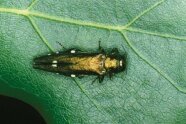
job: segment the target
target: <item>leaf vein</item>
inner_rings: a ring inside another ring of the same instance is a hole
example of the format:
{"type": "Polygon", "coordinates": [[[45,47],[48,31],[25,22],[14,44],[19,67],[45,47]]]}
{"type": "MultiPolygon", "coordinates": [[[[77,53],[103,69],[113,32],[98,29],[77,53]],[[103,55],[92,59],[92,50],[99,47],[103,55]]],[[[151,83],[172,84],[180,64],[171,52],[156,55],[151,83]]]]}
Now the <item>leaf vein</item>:
{"type": "MultiPolygon", "coordinates": [[[[76,84],[81,91],[93,104],[99,111],[105,113],[96,102],[96,101],[93,100],[87,93],[79,83],[74,79],[73,79],[76,84]]],[[[111,115],[110,118],[112,118],[111,115]]],[[[111,120],[113,121],[115,120],[111,120]]],[[[116,122],[112,122],[114,123],[116,122]]]]}
{"type": "Polygon", "coordinates": [[[36,12],[30,12],[30,15],[35,16],[40,18],[44,18],[50,20],[61,22],[72,24],[76,25],[87,26],[93,27],[101,29],[114,30],[121,30],[121,27],[123,26],[117,26],[106,24],[94,22],[83,21],[81,20],[77,20],[69,18],[63,18],[59,17],[46,14],[35,11],[36,12]]]}
{"type": "Polygon", "coordinates": [[[170,34],[165,34],[161,33],[151,32],[149,31],[136,28],[130,27],[131,28],[127,28],[126,30],[131,32],[135,32],[145,34],[156,36],[167,38],[174,39],[182,41],[186,41],[186,37],[183,37],[170,34]]]}
{"type": "Polygon", "coordinates": [[[29,10],[33,8],[34,6],[39,0],[33,0],[27,8],[27,10],[29,10]]]}
{"type": "Polygon", "coordinates": [[[50,50],[51,51],[53,52],[54,51],[52,47],[50,45],[46,39],[42,34],[39,28],[33,19],[29,16],[28,17],[28,18],[30,22],[34,29],[41,39],[46,45],[50,50]]]}
{"type": "Polygon", "coordinates": [[[130,26],[134,23],[140,18],[144,15],[150,12],[152,12],[150,11],[156,8],[156,7],[162,4],[165,0],[162,0],[158,2],[153,5],[142,12],[133,19],[127,24],[126,23],[125,28],[129,27],[130,26]]]}
{"type": "Polygon", "coordinates": [[[179,86],[174,82],[174,80],[165,73],[157,66],[151,62],[144,56],[142,56],[144,55],[140,53],[132,44],[128,38],[126,34],[127,33],[121,32],[119,33],[121,33],[123,37],[126,41],[129,46],[134,52],[137,56],[138,56],[146,63],[151,67],[163,77],[165,78],[163,79],[166,79],[171,85],[172,83],[172,87],[173,86],[179,91],[185,94],[186,94],[186,89],[179,86]]]}

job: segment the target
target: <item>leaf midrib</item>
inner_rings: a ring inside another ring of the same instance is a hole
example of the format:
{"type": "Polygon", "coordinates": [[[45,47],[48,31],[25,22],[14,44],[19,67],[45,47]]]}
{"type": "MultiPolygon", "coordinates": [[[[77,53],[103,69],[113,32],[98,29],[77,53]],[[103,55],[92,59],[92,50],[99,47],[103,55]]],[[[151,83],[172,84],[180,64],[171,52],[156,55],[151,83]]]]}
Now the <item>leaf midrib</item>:
{"type": "MultiPolygon", "coordinates": [[[[143,29],[135,28],[131,27],[131,25],[144,15],[148,13],[152,10],[156,8],[158,6],[162,4],[166,0],[162,0],[156,3],[145,10],[144,11],[140,13],[129,22],[125,25],[113,25],[100,23],[89,21],[84,21],[75,19],[59,17],[58,16],[54,16],[44,13],[42,13],[37,11],[29,10],[32,9],[34,5],[38,2],[38,0],[34,0],[27,8],[28,9],[24,9],[10,8],[0,7],[0,12],[10,13],[25,16],[29,18],[29,20],[32,16],[35,17],[42,18],[54,21],[58,21],[59,22],[72,24],[77,25],[93,27],[100,29],[114,30],[120,32],[121,32],[125,30],[132,32],[142,33],[145,34],[152,35],[156,36],[169,38],[171,39],[175,39],[181,41],[186,41],[186,37],[173,35],[174,34],[166,34],[159,32],[161,33],[156,32],[152,32],[147,30],[141,30],[143,29]]],[[[51,48],[52,47],[48,48],[51,49],[51,48]]],[[[49,47],[48,44],[47,46],[49,47]]]]}
{"type": "Polygon", "coordinates": [[[112,30],[121,31],[127,29],[129,27],[141,17],[155,8],[164,2],[166,0],[162,0],[156,3],[145,10],[132,19],[132,20],[125,25],[113,25],[100,23],[94,22],[85,21],[74,19],[61,17],[49,15],[50,14],[42,13],[37,11],[31,10],[33,11],[29,10],[36,4],[38,0],[34,0],[27,8],[27,9],[8,8],[0,7],[0,12],[12,13],[15,14],[22,15],[28,17],[32,16],[36,17],[43,18],[50,20],[62,22],[78,25],[85,26],[95,27],[98,28],[112,30]]]}

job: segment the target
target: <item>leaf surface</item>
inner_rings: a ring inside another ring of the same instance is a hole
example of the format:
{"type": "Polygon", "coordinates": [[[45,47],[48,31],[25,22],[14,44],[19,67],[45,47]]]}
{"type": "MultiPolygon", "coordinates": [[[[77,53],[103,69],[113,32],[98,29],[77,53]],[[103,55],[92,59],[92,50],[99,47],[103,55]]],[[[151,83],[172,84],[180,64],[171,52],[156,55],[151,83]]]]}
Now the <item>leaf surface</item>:
{"type": "Polygon", "coordinates": [[[185,123],[186,109],[186,35],[186,17],[185,10],[186,2],[183,0],[103,0],[96,1],[86,0],[47,0],[43,1],[35,0],[1,0],[0,3],[0,66],[0,93],[6,95],[18,98],[34,106],[44,117],[47,122],[55,124],[68,123],[93,123],[114,123],[112,124],[135,123],[185,123]],[[115,75],[113,79],[106,78],[102,84],[97,83],[91,84],[95,77],[91,76],[87,76],[81,79],[74,80],[68,77],[38,70],[32,68],[33,58],[54,51],[58,51],[62,49],[58,42],[62,44],[67,48],[77,48],[94,53],[98,48],[98,42],[101,38],[103,48],[108,51],[115,47],[119,49],[120,53],[127,53],[127,68],[125,72],[115,75]]]}

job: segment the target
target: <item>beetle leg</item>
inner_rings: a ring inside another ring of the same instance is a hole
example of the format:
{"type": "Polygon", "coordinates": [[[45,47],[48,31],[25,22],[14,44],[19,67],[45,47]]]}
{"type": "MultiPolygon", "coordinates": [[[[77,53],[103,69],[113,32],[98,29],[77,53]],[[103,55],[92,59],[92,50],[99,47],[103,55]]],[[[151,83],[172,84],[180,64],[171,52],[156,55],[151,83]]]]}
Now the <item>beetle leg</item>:
{"type": "Polygon", "coordinates": [[[115,55],[119,53],[118,49],[117,48],[113,48],[111,52],[112,55],[115,55]]]}
{"type": "Polygon", "coordinates": [[[96,81],[99,77],[96,77],[92,82],[92,84],[96,81]]]}
{"type": "Polygon", "coordinates": [[[100,76],[98,76],[99,82],[100,83],[102,83],[104,78],[104,76],[102,75],[100,76]]]}
{"type": "Polygon", "coordinates": [[[113,74],[114,73],[109,73],[109,77],[111,81],[112,80],[113,74]]]}
{"type": "Polygon", "coordinates": [[[102,84],[104,77],[103,75],[99,76],[101,75],[97,76],[92,82],[92,85],[98,78],[100,84],[101,82],[102,84]]]}
{"type": "Polygon", "coordinates": [[[99,50],[101,53],[105,53],[104,49],[101,47],[101,41],[99,39],[99,50]]]}
{"type": "Polygon", "coordinates": [[[66,49],[61,43],[57,41],[58,45],[59,44],[65,51],[66,49]]]}

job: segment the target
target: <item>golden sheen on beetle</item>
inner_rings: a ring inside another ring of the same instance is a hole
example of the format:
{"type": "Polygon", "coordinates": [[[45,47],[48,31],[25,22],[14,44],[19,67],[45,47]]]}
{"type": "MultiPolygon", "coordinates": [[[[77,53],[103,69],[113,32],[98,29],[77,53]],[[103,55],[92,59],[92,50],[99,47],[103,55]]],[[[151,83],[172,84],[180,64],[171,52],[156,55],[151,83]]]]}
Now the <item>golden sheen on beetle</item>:
{"type": "Polygon", "coordinates": [[[75,48],[67,50],[60,52],[53,53],[35,58],[33,61],[34,61],[33,66],[35,69],[38,69],[56,73],[59,74],[72,77],[82,77],[86,75],[96,75],[100,83],[101,83],[107,74],[110,78],[114,75],[113,74],[121,72],[125,70],[126,66],[126,56],[124,55],[120,55],[117,48],[113,48],[111,52],[107,53],[104,50],[100,45],[100,41],[99,43],[99,51],[94,53],[87,52],[76,49],[75,48]]]}

